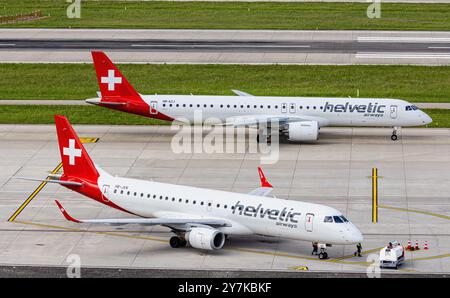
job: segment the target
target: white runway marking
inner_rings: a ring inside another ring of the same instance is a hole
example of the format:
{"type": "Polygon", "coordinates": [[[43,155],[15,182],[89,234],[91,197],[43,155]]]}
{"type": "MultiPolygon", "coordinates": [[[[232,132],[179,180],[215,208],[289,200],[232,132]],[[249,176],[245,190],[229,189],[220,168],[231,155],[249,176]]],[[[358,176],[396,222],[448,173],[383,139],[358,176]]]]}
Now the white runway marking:
{"type": "Polygon", "coordinates": [[[4,43],[6,44],[0,44],[0,46],[14,46],[17,44],[11,44],[13,43],[8,44],[4,43]]]}
{"type": "Polygon", "coordinates": [[[360,42],[384,42],[405,43],[450,43],[450,38],[428,37],[357,37],[357,41],[360,42]]]}
{"type": "Polygon", "coordinates": [[[430,49],[450,49],[450,47],[441,46],[443,47],[434,46],[436,47],[427,47],[430,49]]]}
{"type": "Polygon", "coordinates": [[[450,59],[450,53],[393,53],[385,52],[387,53],[358,52],[355,56],[359,59],[369,58],[372,59],[450,59]]]}
{"type": "MultiPolygon", "coordinates": [[[[196,45],[174,44],[161,44],[163,45],[155,44],[133,44],[130,46],[135,47],[185,47],[189,48],[194,47],[200,47],[221,48],[234,47],[243,48],[250,48],[261,47],[257,45],[196,45]]],[[[309,45],[268,45],[268,47],[273,48],[308,48],[311,46],[309,45]]]]}

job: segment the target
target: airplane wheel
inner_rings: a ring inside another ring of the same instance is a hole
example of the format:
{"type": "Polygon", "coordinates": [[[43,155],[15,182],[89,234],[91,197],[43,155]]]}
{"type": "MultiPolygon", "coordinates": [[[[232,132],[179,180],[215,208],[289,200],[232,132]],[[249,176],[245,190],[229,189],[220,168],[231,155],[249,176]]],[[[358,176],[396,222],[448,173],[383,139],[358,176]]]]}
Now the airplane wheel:
{"type": "Polygon", "coordinates": [[[187,245],[187,241],[183,239],[180,239],[179,247],[185,247],[187,245]]]}
{"type": "Polygon", "coordinates": [[[322,252],[318,254],[319,258],[319,259],[323,260],[328,259],[328,254],[326,252],[322,252]]]}
{"type": "MultiPolygon", "coordinates": [[[[266,137],[266,140],[268,144],[271,143],[271,137],[270,135],[266,137]]],[[[259,134],[257,136],[257,143],[260,143],[262,141],[259,134]]]]}
{"type": "Polygon", "coordinates": [[[181,239],[178,237],[174,236],[172,237],[171,237],[169,242],[171,247],[173,248],[177,248],[181,246],[181,239]]]}
{"type": "Polygon", "coordinates": [[[398,139],[397,135],[393,134],[391,137],[392,142],[393,141],[396,141],[398,139]]]}

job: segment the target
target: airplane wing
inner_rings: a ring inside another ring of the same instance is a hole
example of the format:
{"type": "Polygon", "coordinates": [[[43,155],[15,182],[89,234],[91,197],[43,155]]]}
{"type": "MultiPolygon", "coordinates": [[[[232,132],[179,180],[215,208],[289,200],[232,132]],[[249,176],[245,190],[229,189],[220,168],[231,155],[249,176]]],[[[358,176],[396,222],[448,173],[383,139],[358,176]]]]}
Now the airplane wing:
{"type": "Polygon", "coordinates": [[[250,115],[248,116],[240,116],[232,117],[228,118],[226,123],[220,124],[223,126],[232,126],[236,127],[245,126],[252,126],[257,125],[263,123],[278,122],[280,125],[293,122],[310,121],[315,121],[319,122],[320,126],[323,126],[327,124],[328,120],[320,117],[307,116],[303,115],[288,115],[284,116],[276,115],[250,115]]]}
{"type": "Polygon", "coordinates": [[[247,194],[258,196],[265,196],[269,195],[272,191],[273,190],[273,186],[269,183],[262,170],[261,167],[258,167],[258,171],[260,178],[261,183],[261,187],[257,188],[247,194]]]}
{"type": "Polygon", "coordinates": [[[234,90],[233,88],[232,93],[233,91],[236,95],[241,96],[252,96],[253,98],[253,95],[239,90],[234,90]]]}
{"type": "Polygon", "coordinates": [[[55,201],[58,207],[66,219],[69,221],[77,223],[104,224],[102,225],[115,225],[138,224],[148,226],[159,225],[184,229],[185,228],[189,228],[193,226],[227,227],[232,225],[230,223],[224,220],[203,218],[199,219],[191,218],[193,219],[185,218],[135,218],[105,219],[92,219],[80,220],[72,217],[56,199],[55,201]]]}

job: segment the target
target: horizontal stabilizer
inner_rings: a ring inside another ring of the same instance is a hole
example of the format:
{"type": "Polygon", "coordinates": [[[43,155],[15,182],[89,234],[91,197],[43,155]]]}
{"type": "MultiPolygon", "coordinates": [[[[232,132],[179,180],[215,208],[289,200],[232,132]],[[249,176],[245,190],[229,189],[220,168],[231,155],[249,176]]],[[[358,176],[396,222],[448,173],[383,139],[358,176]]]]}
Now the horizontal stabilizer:
{"type": "Polygon", "coordinates": [[[91,99],[86,99],[85,102],[90,104],[97,105],[101,104],[103,105],[116,106],[120,106],[127,105],[127,102],[114,102],[102,101],[101,98],[89,98],[91,99]]]}
{"type": "Polygon", "coordinates": [[[127,105],[127,102],[107,102],[103,101],[99,103],[103,105],[116,106],[120,106],[127,105]]]}
{"type": "Polygon", "coordinates": [[[42,179],[23,177],[12,177],[12,179],[18,179],[31,181],[44,182],[51,183],[55,183],[63,185],[72,186],[82,186],[82,183],[70,181],[55,180],[49,179],[42,179]]]}

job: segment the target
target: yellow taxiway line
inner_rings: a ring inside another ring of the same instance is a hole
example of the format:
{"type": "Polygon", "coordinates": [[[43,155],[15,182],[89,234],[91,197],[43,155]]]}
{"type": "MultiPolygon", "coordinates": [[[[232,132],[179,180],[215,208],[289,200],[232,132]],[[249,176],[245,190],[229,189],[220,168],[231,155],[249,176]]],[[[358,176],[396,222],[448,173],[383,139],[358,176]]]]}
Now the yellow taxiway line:
{"type": "MultiPolygon", "coordinates": [[[[37,195],[46,185],[49,182],[46,182],[50,179],[47,177],[30,195],[19,207],[11,216],[8,220],[8,222],[13,222],[17,217],[27,206],[37,195]]],[[[96,143],[99,139],[100,138],[80,138],[81,143],[96,143]]],[[[58,166],[51,171],[51,174],[56,174],[61,169],[62,165],[62,163],[61,162],[58,166]]]]}
{"type": "MultiPolygon", "coordinates": [[[[78,232],[84,232],[105,235],[129,238],[162,242],[167,243],[169,240],[153,237],[137,236],[126,234],[129,231],[119,232],[95,231],[52,225],[22,221],[14,221],[17,217],[45,186],[48,181],[43,181],[14,213],[7,221],[46,228],[78,232]]],[[[312,257],[293,255],[285,253],[271,252],[241,248],[226,248],[226,250],[242,252],[265,255],[269,255],[289,258],[303,260],[315,261],[333,263],[351,265],[357,265],[368,266],[372,263],[361,261],[362,262],[345,261],[353,257],[355,255],[349,255],[333,259],[324,260],[320,260],[315,257],[312,257]]],[[[428,215],[445,219],[450,220],[450,216],[447,216],[425,211],[401,208],[382,205],[377,206],[381,208],[405,212],[411,212],[428,215]]],[[[429,260],[450,257],[450,253],[441,255],[427,257],[417,258],[410,260],[405,261],[429,260]]],[[[80,138],[82,143],[94,143],[98,141],[98,138],[80,138]]],[[[361,252],[364,255],[369,254],[380,250],[382,248],[380,247],[361,252]]],[[[55,174],[62,168],[62,162],[50,173],[55,174]]],[[[301,267],[301,270],[305,270],[304,266],[295,266],[289,268],[297,270],[301,267]]],[[[410,272],[414,272],[414,270],[406,269],[399,269],[401,270],[410,272]]]]}
{"type": "MultiPolygon", "coordinates": [[[[95,234],[112,236],[151,241],[155,241],[163,243],[168,243],[169,240],[155,237],[153,237],[124,234],[129,231],[118,232],[96,231],[92,231],[85,229],[81,229],[61,226],[44,224],[25,221],[20,221],[18,220],[13,223],[35,226],[43,228],[54,229],[66,231],[77,232],[90,233],[95,234]]],[[[351,265],[358,265],[367,267],[371,265],[371,263],[362,261],[360,262],[356,262],[332,259],[326,260],[320,260],[315,257],[311,257],[294,255],[286,253],[272,252],[248,249],[246,248],[236,248],[228,247],[224,250],[242,252],[248,253],[281,257],[299,260],[306,260],[320,262],[325,262],[338,264],[351,265]]],[[[450,254],[446,255],[436,256],[427,258],[413,259],[418,260],[433,258],[438,258],[450,255],[450,254]]],[[[362,252],[363,254],[367,254],[378,249],[378,248],[362,252]]],[[[414,272],[414,270],[406,269],[398,269],[400,270],[410,272],[414,272]]],[[[301,266],[289,267],[294,270],[300,270],[296,267],[303,267],[301,266]]]]}
{"type": "MultiPolygon", "coordinates": [[[[46,185],[49,178],[47,177],[45,181],[41,182],[40,184],[31,194],[20,206],[11,216],[8,220],[9,222],[13,222],[16,218],[25,208],[36,196],[45,186],[46,185]]],[[[62,163],[60,163],[57,167],[52,170],[51,174],[55,174],[61,169],[62,165],[62,163]]]]}
{"type": "Polygon", "coordinates": [[[405,212],[409,212],[427,215],[440,218],[443,219],[450,220],[450,216],[443,215],[431,212],[426,211],[418,210],[403,208],[395,207],[384,205],[379,205],[379,208],[389,209],[392,210],[405,212]]]}

